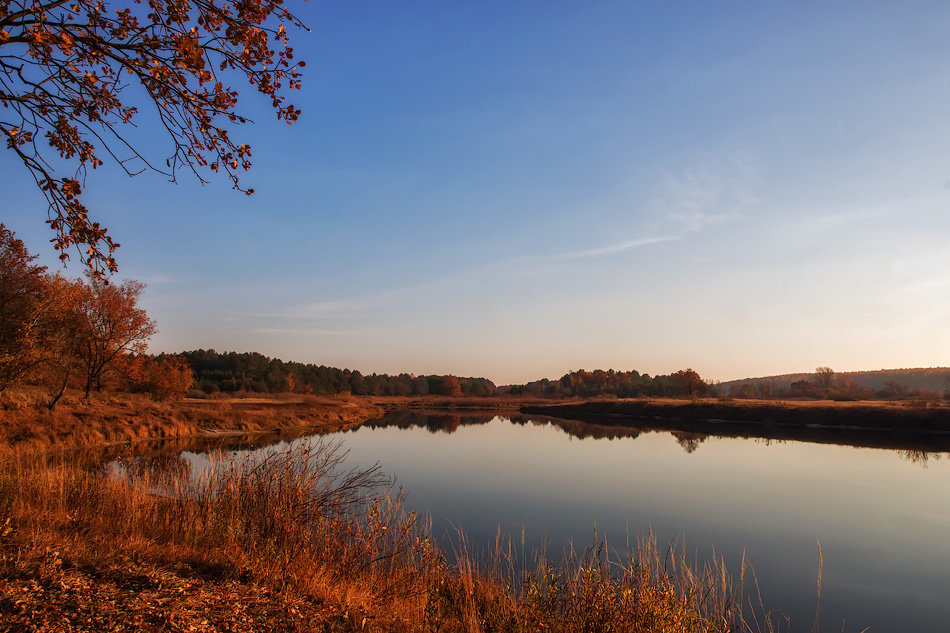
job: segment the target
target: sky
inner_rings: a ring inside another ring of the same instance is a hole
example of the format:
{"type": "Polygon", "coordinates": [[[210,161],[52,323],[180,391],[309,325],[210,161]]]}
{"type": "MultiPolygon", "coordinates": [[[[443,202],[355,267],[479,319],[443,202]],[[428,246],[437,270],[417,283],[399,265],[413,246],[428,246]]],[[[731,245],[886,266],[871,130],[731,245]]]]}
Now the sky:
{"type": "MultiPolygon", "coordinates": [[[[581,2],[488,0],[481,2],[291,2],[310,30],[291,32],[297,58],[306,60],[303,88],[290,99],[303,113],[294,126],[277,121],[265,100],[247,91],[238,105],[256,122],[231,134],[252,146],[254,167],[241,180],[257,192],[245,197],[220,178],[204,186],[184,175],[176,185],[157,173],[128,178],[112,164],[98,169],[86,182],[85,203],[119,243],[119,276],[147,283],[141,303],[159,323],[151,352],[215,348],[373,372],[485,376],[500,384],[558,377],[573,369],[612,368],[658,374],[691,367],[707,379],[726,380],[831,367],[838,371],[950,365],[950,38],[950,5],[942,2],[581,2]]],[[[56,271],[43,199],[10,152],[0,152],[0,218],[56,271]]],[[[170,154],[169,143],[145,116],[135,133],[155,157],[170,154]]],[[[82,274],[76,261],[64,272],[82,274]]]]}

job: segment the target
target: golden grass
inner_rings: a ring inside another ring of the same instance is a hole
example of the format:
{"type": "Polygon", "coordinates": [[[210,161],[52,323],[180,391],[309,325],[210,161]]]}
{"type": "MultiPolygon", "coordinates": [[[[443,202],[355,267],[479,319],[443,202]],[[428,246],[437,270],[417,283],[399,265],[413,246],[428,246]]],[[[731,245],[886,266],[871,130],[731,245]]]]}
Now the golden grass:
{"type": "Polygon", "coordinates": [[[110,393],[94,394],[88,401],[76,392],[68,392],[52,412],[46,407],[47,397],[41,390],[17,389],[0,394],[0,448],[21,450],[71,446],[91,446],[148,439],[258,432],[305,428],[318,432],[328,432],[357,426],[370,417],[381,415],[383,410],[374,404],[352,397],[324,398],[301,396],[291,399],[275,398],[157,401],[140,394],[110,393]]]}
{"type": "MultiPolygon", "coordinates": [[[[642,541],[625,557],[596,548],[577,554],[568,551],[559,563],[499,541],[485,564],[477,564],[463,537],[452,562],[432,542],[426,525],[402,509],[399,495],[376,470],[348,470],[338,449],[326,443],[236,464],[220,456],[203,473],[190,474],[187,461],[167,456],[152,463],[135,458],[108,468],[94,458],[12,455],[0,466],[0,571],[10,588],[25,577],[54,594],[82,573],[86,579],[111,577],[107,570],[146,569],[138,575],[162,578],[162,588],[196,575],[206,580],[203,591],[233,592],[235,583],[257,596],[263,589],[308,616],[293,621],[297,630],[486,632],[491,631],[632,631],[708,633],[746,630],[737,590],[720,559],[700,568],[689,565],[681,550],[662,550],[651,536],[642,541]]],[[[0,610],[17,603],[15,617],[33,627],[28,591],[21,604],[0,598],[0,610]]],[[[76,589],[64,603],[95,603],[97,580],[88,591],[76,589]]],[[[56,615],[76,630],[94,630],[64,612],[56,615]]],[[[265,619],[245,630],[269,630],[265,619]]],[[[166,610],[182,609],[174,601],[161,603],[166,610]]]]}

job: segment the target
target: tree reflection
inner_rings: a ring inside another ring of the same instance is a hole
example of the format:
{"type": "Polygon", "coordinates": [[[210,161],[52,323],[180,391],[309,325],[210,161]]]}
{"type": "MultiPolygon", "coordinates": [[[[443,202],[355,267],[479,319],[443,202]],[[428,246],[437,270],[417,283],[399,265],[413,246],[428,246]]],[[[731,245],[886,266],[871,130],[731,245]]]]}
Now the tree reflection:
{"type": "Polygon", "coordinates": [[[698,433],[682,432],[671,432],[671,435],[675,438],[677,442],[684,450],[688,454],[695,452],[699,445],[707,439],[708,435],[698,433]]]}
{"type": "Polygon", "coordinates": [[[901,458],[916,464],[920,464],[923,468],[927,468],[928,464],[931,460],[936,461],[940,460],[943,454],[938,452],[919,450],[901,450],[897,452],[901,458]]]}
{"type": "Polygon", "coordinates": [[[462,426],[486,424],[495,418],[495,415],[463,415],[456,413],[427,413],[416,411],[398,411],[389,413],[385,417],[368,422],[362,426],[370,428],[394,428],[406,429],[418,427],[425,428],[432,433],[453,433],[462,426]]]}
{"type": "Polygon", "coordinates": [[[484,425],[496,419],[502,419],[516,425],[552,426],[577,439],[602,439],[635,438],[641,434],[641,429],[619,426],[594,424],[580,421],[513,414],[461,414],[452,412],[397,411],[389,413],[384,417],[366,423],[363,428],[397,428],[401,429],[424,428],[433,433],[453,433],[461,427],[468,426],[484,425]]]}
{"type": "Polygon", "coordinates": [[[172,489],[181,482],[187,482],[191,476],[191,465],[182,455],[159,454],[151,456],[134,456],[118,460],[113,464],[118,470],[117,475],[130,481],[140,481],[160,494],[172,489]]]}

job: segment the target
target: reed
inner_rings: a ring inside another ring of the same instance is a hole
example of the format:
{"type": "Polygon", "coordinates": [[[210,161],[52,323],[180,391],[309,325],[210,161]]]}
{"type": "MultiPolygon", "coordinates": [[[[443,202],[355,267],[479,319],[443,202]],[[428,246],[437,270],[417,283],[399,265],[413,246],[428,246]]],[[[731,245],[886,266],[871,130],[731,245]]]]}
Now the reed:
{"type": "Polygon", "coordinates": [[[53,550],[57,566],[96,570],[132,561],[164,569],[182,570],[264,587],[317,605],[324,618],[309,621],[312,630],[329,630],[354,631],[527,632],[624,631],[706,633],[752,630],[743,615],[739,590],[719,557],[703,565],[692,564],[682,547],[661,548],[650,534],[619,555],[601,544],[578,553],[568,549],[561,560],[553,561],[543,552],[530,553],[524,545],[498,539],[488,557],[477,556],[461,532],[451,556],[433,543],[428,523],[404,510],[400,492],[377,468],[351,469],[338,445],[318,442],[292,449],[275,450],[263,457],[234,460],[227,454],[212,455],[209,466],[196,473],[183,458],[131,459],[109,465],[75,456],[11,456],[0,466],[0,532],[6,565],[15,557],[19,571],[43,576],[53,550]]]}

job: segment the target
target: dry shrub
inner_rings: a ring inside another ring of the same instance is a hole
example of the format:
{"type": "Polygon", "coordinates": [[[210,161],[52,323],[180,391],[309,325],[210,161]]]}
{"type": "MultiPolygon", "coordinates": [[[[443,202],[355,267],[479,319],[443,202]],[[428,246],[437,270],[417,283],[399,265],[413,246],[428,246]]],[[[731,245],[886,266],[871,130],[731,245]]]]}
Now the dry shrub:
{"type": "Polygon", "coordinates": [[[182,495],[196,500],[195,540],[217,542],[224,537],[250,556],[258,566],[256,573],[276,584],[292,583],[298,588],[328,599],[328,587],[347,586],[348,597],[361,596],[368,600],[402,598],[418,593],[418,582],[439,562],[427,535],[421,530],[414,515],[403,513],[400,496],[376,468],[347,470],[338,444],[319,442],[236,462],[218,457],[192,490],[182,495]]]}

